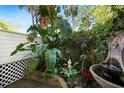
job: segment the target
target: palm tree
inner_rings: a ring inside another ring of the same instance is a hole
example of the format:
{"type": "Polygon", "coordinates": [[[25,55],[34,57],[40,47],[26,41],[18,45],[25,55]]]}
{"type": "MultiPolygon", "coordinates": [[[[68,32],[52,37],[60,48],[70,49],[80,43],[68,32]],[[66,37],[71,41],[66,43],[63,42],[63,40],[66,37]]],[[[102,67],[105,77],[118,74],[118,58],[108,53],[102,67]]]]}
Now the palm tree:
{"type": "MultiPolygon", "coordinates": [[[[32,21],[32,25],[34,25],[35,24],[34,19],[34,14],[35,6],[31,5],[26,5],[27,10],[30,14],[31,12],[32,21]]],[[[18,5],[18,6],[21,10],[24,6],[25,5],[18,5]]]]}

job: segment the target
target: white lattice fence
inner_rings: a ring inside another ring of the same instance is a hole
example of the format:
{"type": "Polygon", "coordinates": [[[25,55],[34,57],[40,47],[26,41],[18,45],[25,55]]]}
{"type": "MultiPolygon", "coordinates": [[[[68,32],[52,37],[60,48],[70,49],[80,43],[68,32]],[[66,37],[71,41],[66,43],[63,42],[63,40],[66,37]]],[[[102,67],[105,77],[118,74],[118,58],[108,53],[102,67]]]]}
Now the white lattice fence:
{"type": "Polygon", "coordinates": [[[23,78],[24,74],[24,72],[29,65],[31,61],[31,58],[30,58],[28,59],[27,59],[15,62],[4,64],[0,65],[0,87],[5,87],[10,84],[22,78],[23,78]]]}

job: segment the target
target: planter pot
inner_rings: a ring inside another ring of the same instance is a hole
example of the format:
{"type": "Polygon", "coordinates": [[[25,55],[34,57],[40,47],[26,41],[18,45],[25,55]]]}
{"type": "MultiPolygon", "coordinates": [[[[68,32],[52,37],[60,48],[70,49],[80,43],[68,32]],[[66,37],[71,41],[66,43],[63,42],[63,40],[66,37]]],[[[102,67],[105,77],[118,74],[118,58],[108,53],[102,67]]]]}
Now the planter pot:
{"type": "Polygon", "coordinates": [[[95,79],[102,87],[107,88],[122,88],[122,86],[116,84],[105,79],[98,75],[98,73],[94,72],[100,69],[101,68],[103,67],[99,64],[94,64],[96,65],[92,65],[90,68],[91,73],[95,79]]]}

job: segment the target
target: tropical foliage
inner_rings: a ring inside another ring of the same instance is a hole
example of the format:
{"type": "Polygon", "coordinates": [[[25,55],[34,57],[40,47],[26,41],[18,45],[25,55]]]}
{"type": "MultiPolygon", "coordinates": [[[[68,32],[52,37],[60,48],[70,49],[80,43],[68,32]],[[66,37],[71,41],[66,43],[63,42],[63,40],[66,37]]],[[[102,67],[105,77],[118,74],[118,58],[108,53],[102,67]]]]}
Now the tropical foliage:
{"type": "Polygon", "coordinates": [[[76,74],[83,73],[83,76],[86,76],[86,81],[88,81],[90,77],[91,78],[92,78],[91,74],[89,71],[89,67],[93,64],[99,63],[103,61],[106,58],[108,50],[108,43],[112,36],[113,37],[116,32],[123,31],[124,25],[123,26],[124,20],[124,6],[73,6],[75,5],[67,6],[58,6],[60,5],[54,6],[49,5],[45,6],[41,6],[27,6],[28,11],[32,14],[32,19],[33,24],[31,25],[27,31],[28,36],[27,38],[28,42],[19,44],[13,52],[12,55],[18,52],[19,51],[30,50],[37,59],[38,57],[38,62],[35,61],[37,60],[32,60],[37,64],[35,64],[31,63],[35,66],[31,66],[30,68],[35,69],[39,64],[36,63],[40,62],[44,64],[45,66],[45,71],[51,73],[58,74],[63,77],[67,80],[71,80],[69,79],[78,75],[76,74]],[[34,40],[38,37],[41,39],[42,43],[38,43],[34,40]],[[71,59],[71,64],[66,60],[71,59]],[[25,45],[28,44],[27,48],[25,45]]]}
{"type": "Polygon", "coordinates": [[[38,20],[36,24],[31,26],[29,26],[31,27],[27,30],[28,34],[27,40],[30,42],[25,43],[22,44],[22,43],[17,46],[16,50],[11,53],[11,55],[13,55],[19,51],[26,50],[31,50],[36,56],[34,57],[39,57],[40,60],[41,56],[45,58],[46,63],[46,72],[55,73],[56,73],[56,64],[59,59],[62,59],[62,53],[58,46],[57,45],[61,42],[69,37],[69,33],[71,33],[71,29],[70,25],[66,20],[62,18],[57,16],[58,10],[55,9],[59,7],[57,6],[39,6],[38,10],[33,12],[38,13],[38,14],[36,15],[40,17],[36,17],[36,20],[38,20]],[[42,44],[38,44],[36,41],[34,44],[29,44],[31,45],[26,48],[24,48],[24,45],[34,41],[37,36],[39,36],[43,42],[42,44]],[[52,15],[53,14],[55,15],[52,15]]]}

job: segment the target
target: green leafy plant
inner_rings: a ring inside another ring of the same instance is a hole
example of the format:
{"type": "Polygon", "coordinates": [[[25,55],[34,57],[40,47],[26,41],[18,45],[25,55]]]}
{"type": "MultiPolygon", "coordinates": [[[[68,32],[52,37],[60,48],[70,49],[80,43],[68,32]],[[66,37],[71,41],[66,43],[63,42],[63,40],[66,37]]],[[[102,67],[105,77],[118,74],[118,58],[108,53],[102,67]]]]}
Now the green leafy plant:
{"type": "Polygon", "coordinates": [[[34,71],[34,67],[36,70],[36,65],[38,65],[37,62],[39,60],[35,59],[37,58],[41,59],[39,58],[44,55],[46,63],[46,72],[54,73],[55,74],[56,73],[56,69],[55,66],[58,59],[57,58],[57,57],[62,59],[63,56],[61,50],[60,50],[56,48],[50,48],[49,49],[48,44],[36,44],[38,43],[34,44],[30,44],[32,45],[26,47],[25,49],[24,46],[25,45],[29,43],[24,43],[23,45],[22,43],[20,44],[15,48],[17,49],[10,54],[13,55],[17,53],[19,51],[29,50],[33,52],[32,53],[36,56],[34,56],[35,58],[31,61],[33,62],[31,66],[30,66],[32,70],[32,67],[34,71]]]}
{"type": "Polygon", "coordinates": [[[70,80],[68,79],[72,78],[76,76],[78,72],[75,68],[75,66],[78,64],[76,63],[72,66],[70,58],[69,61],[64,65],[66,66],[62,67],[60,72],[61,76],[65,78],[65,80],[70,80]]]}
{"type": "Polygon", "coordinates": [[[66,79],[68,80],[73,77],[76,76],[77,72],[78,73],[76,69],[72,69],[70,70],[63,69],[61,72],[62,76],[66,79]]]}
{"type": "Polygon", "coordinates": [[[83,54],[81,55],[80,56],[80,60],[82,64],[81,65],[82,69],[86,69],[85,66],[86,68],[85,64],[87,56],[83,54]]]}
{"type": "Polygon", "coordinates": [[[11,54],[12,55],[16,54],[19,51],[29,50],[32,51],[33,55],[36,55],[34,56],[40,60],[37,61],[42,61],[41,59],[42,57],[45,61],[46,62],[42,64],[45,64],[46,70],[44,71],[54,74],[57,72],[56,65],[59,60],[63,58],[62,52],[61,51],[59,47],[59,45],[63,40],[68,39],[69,35],[71,32],[71,28],[70,24],[66,20],[62,18],[57,16],[58,10],[56,10],[56,8],[58,9],[58,6],[39,6],[39,8],[33,12],[36,12],[37,15],[35,15],[36,19],[36,21],[39,20],[35,25],[31,25],[27,31],[28,36],[27,38],[28,42],[19,44],[16,48],[11,54]],[[39,36],[40,40],[41,38],[42,43],[39,43],[35,42],[35,39],[39,36]],[[55,32],[58,30],[59,30],[59,32],[55,32]],[[41,10],[45,10],[46,11],[41,11],[41,10]],[[27,45],[29,46],[26,46],[27,45]]]}

